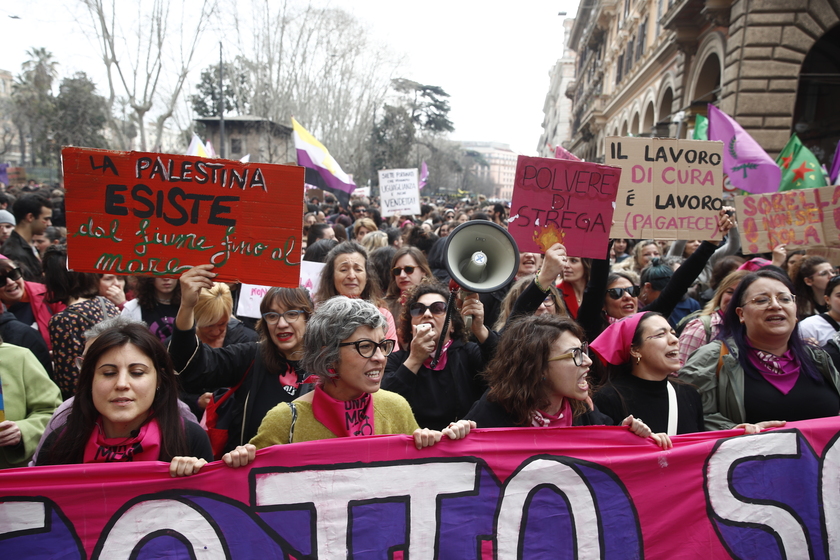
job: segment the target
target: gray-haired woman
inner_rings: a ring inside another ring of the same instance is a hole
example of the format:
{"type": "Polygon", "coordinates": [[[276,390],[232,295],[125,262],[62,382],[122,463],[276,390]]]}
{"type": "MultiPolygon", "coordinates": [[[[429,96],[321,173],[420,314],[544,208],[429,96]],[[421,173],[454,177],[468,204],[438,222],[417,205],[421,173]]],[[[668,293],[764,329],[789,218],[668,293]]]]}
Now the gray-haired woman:
{"type": "Polygon", "coordinates": [[[418,449],[432,445],[445,434],[451,439],[461,439],[476,425],[466,420],[453,423],[442,432],[419,428],[407,402],[400,395],[379,389],[387,357],[394,348],[394,341],[385,337],[386,320],[375,306],[366,301],[337,296],[323,303],[310,319],[304,341],[304,368],[320,378],[316,388],[292,402],[279,404],[266,415],[256,435],[251,441],[258,449],[272,445],[341,437],[389,434],[412,434],[418,449]]]}

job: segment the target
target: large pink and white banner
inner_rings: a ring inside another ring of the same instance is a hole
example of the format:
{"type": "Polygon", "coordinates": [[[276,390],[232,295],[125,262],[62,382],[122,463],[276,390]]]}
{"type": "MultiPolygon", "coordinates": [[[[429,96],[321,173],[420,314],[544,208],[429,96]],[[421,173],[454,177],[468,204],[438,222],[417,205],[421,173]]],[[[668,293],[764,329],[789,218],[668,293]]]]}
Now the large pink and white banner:
{"type": "Polygon", "coordinates": [[[480,430],[459,442],[444,441],[429,450],[417,451],[408,436],[381,436],[297,444],[260,451],[252,467],[234,470],[215,462],[193,477],[172,479],[164,462],[20,469],[0,473],[0,559],[92,558],[113,559],[365,559],[570,559],[679,558],[840,559],[840,418],[795,423],[757,435],[744,436],[735,431],[678,436],[673,449],[666,452],[618,427],[480,430]]]}

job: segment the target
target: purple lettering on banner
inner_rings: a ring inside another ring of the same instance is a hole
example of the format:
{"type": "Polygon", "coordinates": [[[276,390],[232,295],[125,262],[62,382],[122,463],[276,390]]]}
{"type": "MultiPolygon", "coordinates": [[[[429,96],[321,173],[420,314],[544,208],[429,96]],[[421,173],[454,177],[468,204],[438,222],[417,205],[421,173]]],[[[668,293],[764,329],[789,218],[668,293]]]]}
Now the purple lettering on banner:
{"type": "Polygon", "coordinates": [[[74,530],[72,524],[52,501],[44,498],[29,498],[3,497],[0,503],[0,516],[5,522],[0,528],[0,557],[7,559],[17,558],[44,559],[60,557],[64,560],[86,559],[86,555],[80,539],[74,530]],[[11,522],[11,527],[5,524],[11,522]]]}

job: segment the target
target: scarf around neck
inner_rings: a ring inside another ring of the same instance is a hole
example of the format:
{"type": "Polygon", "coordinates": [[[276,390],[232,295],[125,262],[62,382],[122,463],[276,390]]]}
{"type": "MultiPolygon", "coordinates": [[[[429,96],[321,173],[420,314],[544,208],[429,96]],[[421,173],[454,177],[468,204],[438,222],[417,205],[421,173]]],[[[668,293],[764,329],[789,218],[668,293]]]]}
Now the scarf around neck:
{"type": "Polygon", "coordinates": [[[131,462],[136,461],[157,461],[160,455],[161,437],[158,421],[154,418],[146,423],[128,437],[106,438],[101,416],[97,421],[84,450],[84,463],[131,462]]]}
{"type": "Polygon", "coordinates": [[[568,399],[564,397],[563,402],[560,410],[556,416],[554,416],[538,410],[534,411],[531,416],[531,427],[568,427],[572,426],[573,418],[572,408],[568,399]]]}
{"type": "Polygon", "coordinates": [[[339,437],[354,437],[374,434],[374,409],[372,395],[364,392],[359,398],[346,401],[337,400],[327,394],[319,383],[315,388],[312,403],[313,414],[316,419],[334,434],[339,437]]]}
{"type": "Polygon", "coordinates": [[[443,370],[446,366],[448,359],[448,350],[452,343],[451,339],[445,343],[442,349],[440,358],[437,364],[434,368],[431,367],[431,363],[434,357],[435,352],[433,351],[431,356],[423,362],[423,366],[434,371],[438,371],[443,370]]]}
{"type": "Polygon", "coordinates": [[[759,372],[764,379],[783,394],[787,395],[797,382],[801,369],[790,347],[784,354],[780,356],[754,348],[751,343],[747,340],[748,359],[753,367],[759,372]]]}

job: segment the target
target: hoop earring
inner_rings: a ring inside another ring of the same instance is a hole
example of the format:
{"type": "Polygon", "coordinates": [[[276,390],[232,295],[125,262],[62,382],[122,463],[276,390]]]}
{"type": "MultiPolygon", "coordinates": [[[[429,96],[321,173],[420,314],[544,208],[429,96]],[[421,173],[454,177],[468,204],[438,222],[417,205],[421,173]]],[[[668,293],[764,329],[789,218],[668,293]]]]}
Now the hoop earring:
{"type": "Polygon", "coordinates": [[[636,365],[639,365],[641,358],[640,356],[636,356],[636,365]]]}

